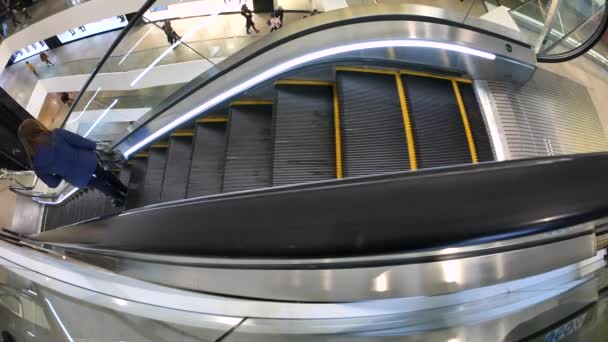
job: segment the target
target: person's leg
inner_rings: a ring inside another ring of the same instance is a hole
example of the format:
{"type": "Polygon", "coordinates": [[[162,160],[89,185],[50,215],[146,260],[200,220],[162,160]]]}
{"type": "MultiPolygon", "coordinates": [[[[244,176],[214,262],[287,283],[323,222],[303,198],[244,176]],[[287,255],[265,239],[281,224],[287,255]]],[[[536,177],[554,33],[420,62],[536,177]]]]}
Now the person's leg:
{"type": "Polygon", "coordinates": [[[101,165],[97,165],[96,169],[89,185],[92,187],[97,189],[106,195],[111,197],[115,199],[119,204],[124,202],[126,198],[127,191],[127,187],[112,173],[110,171],[106,171],[101,165]]]}
{"type": "Polygon", "coordinates": [[[254,22],[252,20],[251,22],[251,26],[257,34],[258,32],[259,34],[259,31],[255,26],[254,22]]]}
{"type": "Polygon", "coordinates": [[[248,21],[246,23],[246,30],[247,34],[250,34],[251,23],[252,22],[248,21]]]}
{"type": "Polygon", "coordinates": [[[33,74],[37,77],[39,78],[39,75],[36,70],[32,70],[33,74]]]}

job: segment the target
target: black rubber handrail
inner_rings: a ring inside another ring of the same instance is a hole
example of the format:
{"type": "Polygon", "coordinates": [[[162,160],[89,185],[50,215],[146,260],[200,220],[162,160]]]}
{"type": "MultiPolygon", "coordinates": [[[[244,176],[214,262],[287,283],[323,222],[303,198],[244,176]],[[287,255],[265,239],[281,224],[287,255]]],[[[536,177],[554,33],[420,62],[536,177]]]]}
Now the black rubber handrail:
{"type": "Polygon", "coordinates": [[[84,93],[88,88],[109,57],[111,56],[115,49],[122,41],[139,20],[144,14],[157,0],[147,0],[144,4],[128,23],[126,27],[122,30],[118,36],[113,42],[112,44],[98,63],[93,72],[89,77],[81,89],[61,125],[61,127],[64,127],[70,116],[78,103],[81,99],[84,93]]]}
{"type": "Polygon", "coordinates": [[[259,190],[171,202],[129,211],[117,216],[95,220],[42,233],[31,237],[41,242],[69,246],[146,253],[214,257],[247,258],[315,258],[348,257],[407,252],[496,241],[558,229],[608,216],[608,179],[604,176],[608,165],[608,153],[542,158],[459,166],[412,172],[405,172],[259,190]]]}

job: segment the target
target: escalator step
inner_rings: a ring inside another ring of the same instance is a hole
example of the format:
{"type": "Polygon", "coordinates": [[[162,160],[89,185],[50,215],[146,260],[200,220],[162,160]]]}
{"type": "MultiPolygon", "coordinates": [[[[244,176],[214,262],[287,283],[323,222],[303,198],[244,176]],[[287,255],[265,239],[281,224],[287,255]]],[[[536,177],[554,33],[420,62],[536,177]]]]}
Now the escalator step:
{"type": "Polygon", "coordinates": [[[163,202],[187,198],[186,197],[188,179],[188,175],[191,167],[192,145],[192,136],[176,136],[170,138],[169,147],[167,157],[167,163],[162,187],[161,198],[163,202]]]}
{"type": "Polygon", "coordinates": [[[410,164],[401,105],[397,88],[397,81],[395,75],[345,71],[337,71],[337,78],[340,101],[340,110],[343,166],[345,177],[359,176],[409,170],[410,164]]]}
{"type": "Polygon", "coordinates": [[[483,118],[472,84],[464,83],[459,83],[459,86],[461,94],[466,110],[478,157],[478,162],[493,161],[494,159],[493,149],[488,134],[487,127],[483,118]]]}
{"type": "Polygon", "coordinates": [[[135,158],[128,163],[130,163],[129,170],[129,180],[128,185],[129,189],[127,198],[126,209],[130,209],[139,207],[143,206],[143,190],[144,180],[146,172],[147,166],[147,160],[140,158],[135,158]]]}
{"type": "Polygon", "coordinates": [[[142,198],[141,198],[143,205],[148,205],[158,203],[161,201],[161,193],[164,176],[167,157],[167,148],[150,148],[145,177],[144,178],[142,198]]]}
{"type": "Polygon", "coordinates": [[[333,179],[336,178],[336,159],[334,132],[334,110],[333,91],[331,85],[305,85],[279,84],[276,88],[276,103],[274,109],[273,131],[274,137],[273,172],[273,186],[333,179]]]}
{"type": "Polygon", "coordinates": [[[222,179],[224,172],[224,164],[226,145],[226,122],[215,122],[211,123],[198,123],[196,127],[190,172],[188,179],[187,198],[216,194],[221,192],[222,179]]]}
{"type": "Polygon", "coordinates": [[[222,192],[227,192],[269,187],[271,183],[272,136],[271,135],[272,105],[266,104],[259,104],[255,105],[231,105],[228,130],[228,144],[226,150],[225,168],[222,188],[222,192]]]}
{"type": "Polygon", "coordinates": [[[448,80],[418,76],[402,75],[403,82],[406,94],[416,149],[419,168],[427,168],[469,163],[472,161],[464,126],[453,87],[452,82],[448,80]]]}

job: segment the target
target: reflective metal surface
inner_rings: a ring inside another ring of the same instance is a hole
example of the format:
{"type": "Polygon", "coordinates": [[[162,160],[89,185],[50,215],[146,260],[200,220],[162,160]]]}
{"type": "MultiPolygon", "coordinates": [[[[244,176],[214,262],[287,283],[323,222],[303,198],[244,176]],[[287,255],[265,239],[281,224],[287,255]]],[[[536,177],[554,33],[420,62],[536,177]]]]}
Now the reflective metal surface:
{"type": "Polygon", "coordinates": [[[259,299],[314,302],[341,302],[417,296],[430,296],[461,291],[473,288],[521,278],[550,270],[591,257],[594,253],[595,243],[593,234],[542,246],[508,252],[461,259],[424,263],[372,268],[271,270],[263,269],[235,269],[192,267],[161,264],[151,264],[123,259],[115,260],[120,273],[132,277],[165,285],[210,293],[259,299]],[[537,258],[551,253],[552,258],[537,258]],[[563,254],[555,251],[570,251],[563,254]],[[530,263],[535,257],[537,262],[530,263]]]}
{"type": "Polygon", "coordinates": [[[365,341],[386,340],[413,341],[516,341],[538,333],[596,301],[600,290],[606,286],[607,273],[604,250],[589,259],[554,271],[503,284],[480,288],[449,295],[347,303],[306,303],[268,302],[208,295],[167,288],[115,275],[78,262],[13,246],[0,241],[0,321],[0,329],[9,331],[21,340],[28,341],[31,333],[46,341],[86,340],[171,341],[203,341],[220,339],[224,341],[327,341],[358,340],[365,341]]]}

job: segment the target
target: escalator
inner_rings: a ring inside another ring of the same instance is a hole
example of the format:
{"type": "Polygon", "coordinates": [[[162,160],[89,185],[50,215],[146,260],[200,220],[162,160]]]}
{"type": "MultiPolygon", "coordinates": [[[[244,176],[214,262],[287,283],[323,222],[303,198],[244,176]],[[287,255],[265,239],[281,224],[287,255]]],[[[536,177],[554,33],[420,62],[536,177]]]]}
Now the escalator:
{"type": "Polygon", "coordinates": [[[146,150],[131,156],[127,167],[117,171],[121,180],[130,187],[126,208],[112,208],[108,200],[94,190],[85,190],[58,206],[48,206],[44,218],[44,231],[51,229],[148,205],[196,197],[312,182],[491,161],[494,159],[490,142],[470,80],[442,75],[387,68],[352,66],[337,66],[334,81],[284,79],[276,81],[272,98],[244,98],[231,102],[224,112],[202,117],[185,128],[174,130],[169,136],[154,143],[146,150]]]}

